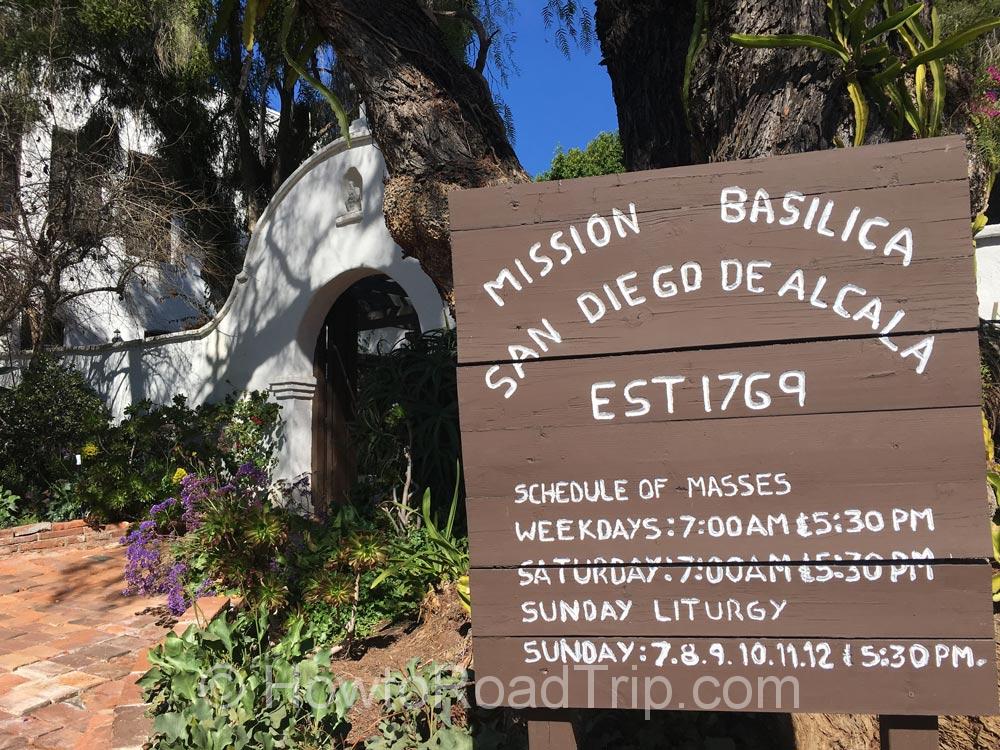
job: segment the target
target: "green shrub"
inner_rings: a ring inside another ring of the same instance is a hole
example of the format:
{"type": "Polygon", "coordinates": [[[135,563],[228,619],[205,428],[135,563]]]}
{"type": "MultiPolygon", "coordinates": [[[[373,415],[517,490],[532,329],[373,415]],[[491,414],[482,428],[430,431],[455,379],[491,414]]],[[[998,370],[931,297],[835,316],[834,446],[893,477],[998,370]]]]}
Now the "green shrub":
{"type": "Polygon", "coordinates": [[[188,472],[205,471],[235,473],[239,466],[248,462],[264,467],[269,467],[280,439],[279,407],[263,392],[227,397],[223,402],[189,407],[184,396],[176,396],[170,405],[155,405],[148,401],[139,402],[127,408],[125,419],[119,424],[108,428],[97,441],[95,454],[84,459],[84,471],[75,486],[82,502],[92,513],[108,518],[137,518],[152,504],[177,492],[179,479],[188,472]]]}
{"type": "Polygon", "coordinates": [[[55,492],[65,492],[80,474],[76,456],[85,458],[93,454],[95,444],[107,431],[110,416],[102,401],[78,371],[45,357],[36,357],[23,372],[20,382],[12,389],[0,391],[0,485],[20,498],[17,515],[57,519],[48,511],[55,492]]]}
{"type": "Polygon", "coordinates": [[[358,398],[351,432],[358,459],[358,477],[352,496],[359,506],[366,508],[391,500],[394,491],[400,491],[412,458],[412,489],[418,496],[429,488],[433,497],[448,497],[456,481],[455,467],[460,454],[456,376],[456,335],[452,329],[426,333],[414,341],[384,354],[362,358],[359,364],[358,398]]]}
{"type": "Polygon", "coordinates": [[[18,516],[18,510],[17,508],[20,498],[4,488],[0,486],[0,528],[8,527],[14,525],[18,516]]]}
{"type": "Polygon", "coordinates": [[[468,682],[465,674],[449,666],[432,662],[420,668],[418,658],[412,658],[403,672],[393,671],[385,682],[375,687],[373,693],[380,706],[384,717],[379,725],[379,734],[369,739],[365,745],[366,750],[472,750],[473,744],[471,732],[467,724],[456,722],[456,715],[466,718],[463,703],[468,682]]]}
{"type": "Polygon", "coordinates": [[[378,733],[366,741],[364,750],[472,750],[498,750],[502,748],[524,748],[526,741],[522,729],[504,725],[504,713],[480,709],[470,702],[471,675],[462,669],[433,661],[421,666],[419,658],[412,658],[403,671],[392,671],[385,682],[374,687],[373,696],[378,703],[383,717],[378,726],[378,733]]]}
{"type": "Polygon", "coordinates": [[[85,515],[104,521],[138,518],[152,504],[176,492],[180,479],[186,472],[206,469],[234,471],[249,460],[262,467],[270,466],[281,439],[279,408],[265,393],[249,393],[191,409],[182,395],[163,407],[144,400],[129,407],[122,422],[114,424],[106,406],[77,370],[46,357],[35,357],[16,387],[0,392],[0,486],[19,498],[15,511],[0,514],[0,526],[33,519],[64,520],[85,515]]]}
{"type": "Polygon", "coordinates": [[[296,514],[284,500],[275,501],[268,475],[247,461],[232,474],[191,474],[182,479],[176,495],[152,506],[146,518],[125,536],[127,593],[143,595],[167,594],[171,610],[179,614],[199,595],[209,590],[236,592],[253,606],[261,605],[287,618],[302,610],[309,613],[309,634],[323,644],[364,638],[384,625],[417,612],[427,587],[412,587],[408,579],[392,580],[372,593],[372,584],[398,542],[371,518],[346,507],[333,518],[320,521],[296,514]]]}
{"type": "Polygon", "coordinates": [[[572,148],[565,152],[562,147],[558,147],[552,161],[550,169],[537,175],[536,181],[547,181],[622,173],[626,171],[622,144],[618,132],[602,132],[586,145],[586,149],[572,148]]]}
{"type": "Polygon", "coordinates": [[[330,651],[313,649],[313,643],[304,635],[302,618],[296,619],[281,638],[272,643],[269,617],[265,607],[250,613],[217,617],[203,629],[192,626],[181,636],[169,634],[165,642],[149,652],[150,669],[139,682],[155,716],[151,744],[157,750],[206,750],[341,747],[349,727],[346,714],[355,701],[357,690],[350,681],[336,686],[330,667],[330,651]]]}
{"type": "Polygon", "coordinates": [[[439,526],[431,514],[430,490],[425,490],[421,510],[422,528],[416,527],[397,539],[392,548],[388,564],[382,572],[371,584],[374,589],[385,581],[404,586],[410,590],[426,591],[445,582],[456,582],[457,592],[464,607],[471,612],[471,605],[468,574],[469,564],[468,539],[454,534],[454,525],[459,498],[457,482],[445,526],[439,526]]]}

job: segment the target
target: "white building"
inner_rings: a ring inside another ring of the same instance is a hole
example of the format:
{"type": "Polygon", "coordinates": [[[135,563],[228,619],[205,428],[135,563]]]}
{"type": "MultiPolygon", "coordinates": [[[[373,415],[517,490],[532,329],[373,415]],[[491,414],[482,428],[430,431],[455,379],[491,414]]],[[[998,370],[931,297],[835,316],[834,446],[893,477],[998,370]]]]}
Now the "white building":
{"type": "MultiPolygon", "coordinates": [[[[194,403],[218,400],[235,391],[268,390],[281,405],[286,434],[279,458],[278,477],[290,480],[312,475],[314,488],[335,494],[338,459],[347,433],[339,390],[343,385],[338,336],[348,330],[349,346],[370,349],[395,345],[407,330],[434,330],[449,325],[447,310],[436,288],[415,259],[405,258],[387,231],[382,210],[385,164],[362,119],[352,124],[350,144],[343,138],[316,152],[282,185],[257,223],[248,246],[244,265],[227,300],[212,318],[198,328],[149,337],[141,335],[141,322],[121,330],[123,340],[98,342],[61,349],[63,357],[81,370],[118,416],[133,402],[145,399],[166,404],[177,394],[184,394],[194,403]],[[360,307],[344,308],[347,299],[362,300],[360,307]]],[[[16,355],[0,362],[0,384],[13,381],[25,359],[16,355]]]]}
{"type": "MultiPolygon", "coordinates": [[[[156,237],[149,237],[149,245],[175,249],[155,260],[143,256],[143,248],[127,246],[121,237],[101,237],[100,247],[87,258],[64,269],[59,281],[63,290],[71,294],[93,288],[117,287],[125,269],[138,266],[129,276],[124,295],[109,291],[84,294],[58,307],[57,323],[45,345],[79,347],[195,327],[214,313],[201,273],[202,258],[185,252],[179,225],[165,217],[156,237]]],[[[83,163],[80,154],[82,132],[95,121],[97,94],[83,104],[68,96],[52,98],[47,119],[13,141],[13,150],[0,157],[0,261],[15,269],[27,266],[27,259],[34,251],[31,239],[52,228],[60,193],[72,178],[65,177],[67,170],[83,163]]],[[[132,116],[125,112],[115,114],[113,126],[101,128],[101,148],[114,149],[117,156],[117,173],[110,169],[81,188],[74,200],[90,199],[94,207],[107,207],[113,199],[108,196],[130,178],[136,185],[135,168],[154,159],[155,141],[132,116]]],[[[35,346],[25,315],[0,337],[0,351],[14,352],[35,346]]]]}

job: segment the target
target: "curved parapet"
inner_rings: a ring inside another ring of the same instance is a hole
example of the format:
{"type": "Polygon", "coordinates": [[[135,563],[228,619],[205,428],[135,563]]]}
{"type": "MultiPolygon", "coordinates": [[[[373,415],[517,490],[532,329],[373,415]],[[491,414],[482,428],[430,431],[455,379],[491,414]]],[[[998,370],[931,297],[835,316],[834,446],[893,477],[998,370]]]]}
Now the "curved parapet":
{"type": "MultiPolygon", "coordinates": [[[[342,138],[313,155],[281,186],[257,224],[247,250],[245,262],[224,305],[210,322],[198,329],[145,339],[61,350],[59,354],[82,371],[118,417],[130,403],[144,399],[166,404],[177,394],[184,394],[194,403],[218,400],[235,391],[269,389],[283,405],[286,424],[286,444],[278,472],[287,479],[310,471],[311,403],[314,388],[313,357],[318,333],[335,299],[352,284],[367,275],[387,274],[405,290],[425,331],[444,326],[447,313],[435,286],[414,258],[405,258],[387,231],[382,212],[384,161],[366,129],[354,123],[350,145],[342,138]]],[[[21,364],[15,357],[6,368],[8,378],[21,364]]]]}

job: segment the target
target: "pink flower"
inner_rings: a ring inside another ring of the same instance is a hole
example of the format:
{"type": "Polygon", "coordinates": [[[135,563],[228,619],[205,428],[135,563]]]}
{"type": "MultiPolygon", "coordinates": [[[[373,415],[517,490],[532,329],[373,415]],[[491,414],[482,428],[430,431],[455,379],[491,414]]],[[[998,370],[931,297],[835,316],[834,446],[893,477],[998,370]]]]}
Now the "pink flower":
{"type": "Polygon", "coordinates": [[[995,66],[991,66],[986,70],[994,82],[1000,83],[1000,70],[995,66]]]}
{"type": "Polygon", "coordinates": [[[998,102],[998,95],[996,91],[990,90],[985,92],[985,98],[992,102],[998,102]]]}

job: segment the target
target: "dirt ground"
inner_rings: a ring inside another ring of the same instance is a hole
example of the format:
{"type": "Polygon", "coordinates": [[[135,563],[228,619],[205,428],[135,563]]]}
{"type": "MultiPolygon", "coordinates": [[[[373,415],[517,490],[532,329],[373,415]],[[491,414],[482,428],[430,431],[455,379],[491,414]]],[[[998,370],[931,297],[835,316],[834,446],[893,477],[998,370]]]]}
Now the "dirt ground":
{"type": "MultiPolygon", "coordinates": [[[[586,749],[612,747],[618,750],[658,748],[664,750],[879,750],[877,717],[864,715],[719,713],[711,712],[658,712],[647,722],[639,711],[588,711],[575,714],[579,746],[586,749]]],[[[357,682],[364,692],[383,679],[387,669],[402,669],[412,657],[467,666],[473,664],[468,620],[455,596],[447,592],[427,602],[422,622],[415,626],[390,629],[360,646],[361,655],[335,661],[334,672],[357,682]]],[[[1000,750],[1000,715],[984,717],[940,717],[940,750],[1000,750]]],[[[358,741],[376,732],[379,719],[378,707],[365,694],[352,711],[352,740],[358,741]]],[[[502,727],[508,738],[507,747],[523,746],[525,732],[521,716],[490,711],[487,720],[502,727]]],[[[995,625],[1000,642],[1000,615],[995,616],[995,625]]]]}
{"type": "Polygon", "coordinates": [[[471,660],[470,621],[452,589],[438,594],[432,594],[424,603],[421,622],[414,627],[399,626],[390,628],[359,645],[360,657],[355,653],[349,658],[334,659],[333,670],[338,676],[354,681],[361,691],[361,697],[348,715],[353,727],[348,741],[358,742],[376,732],[380,716],[379,708],[370,697],[371,687],[384,680],[389,670],[403,670],[408,662],[417,655],[424,662],[435,661],[467,667],[471,660]]]}

